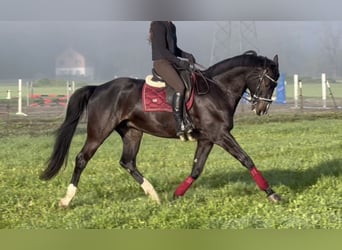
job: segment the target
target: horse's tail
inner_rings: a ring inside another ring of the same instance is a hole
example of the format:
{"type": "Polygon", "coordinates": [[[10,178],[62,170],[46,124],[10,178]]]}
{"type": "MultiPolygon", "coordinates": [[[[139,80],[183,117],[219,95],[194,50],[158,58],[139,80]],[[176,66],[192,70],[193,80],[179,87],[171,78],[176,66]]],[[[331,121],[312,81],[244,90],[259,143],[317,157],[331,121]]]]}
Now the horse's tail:
{"type": "Polygon", "coordinates": [[[71,97],[68,103],[65,120],[64,121],[56,132],[56,138],[52,154],[48,160],[46,169],[40,174],[40,179],[45,180],[49,180],[57,175],[63,164],[63,163],[67,164],[67,158],[69,150],[70,145],[74,134],[79,121],[84,111],[87,106],[88,102],[96,87],[97,86],[85,86],[85,87],[78,89],[71,97]]]}

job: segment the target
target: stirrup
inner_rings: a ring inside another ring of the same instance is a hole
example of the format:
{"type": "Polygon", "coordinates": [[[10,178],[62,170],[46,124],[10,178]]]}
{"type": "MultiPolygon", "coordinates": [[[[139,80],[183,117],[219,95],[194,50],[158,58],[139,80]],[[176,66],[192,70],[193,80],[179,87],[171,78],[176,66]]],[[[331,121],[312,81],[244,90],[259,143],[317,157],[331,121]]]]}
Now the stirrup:
{"type": "Polygon", "coordinates": [[[194,142],[192,141],[196,141],[196,138],[193,137],[191,133],[192,133],[192,129],[191,131],[186,133],[186,136],[188,140],[194,142]]]}
{"type": "Polygon", "coordinates": [[[184,132],[177,132],[177,136],[178,136],[180,140],[184,142],[187,141],[187,138],[184,132]]]}
{"type": "Polygon", "coordinates": [[[183,122],[181,122],[180,126],[178,128],[176,133],[177,137],[179,137],[181,141],[187,141],[185,126],[183,122]]]}
{"type": "Polygon", "coordinates": [[[193,130],[192,129],[192,125],[191,127],[188,123],[188,126],[185,126],[183,122],[179,131],[178,130],[176,134],[180,139],[182,141],[194,141],[196,140],[191,134],[193,130]]]}
{"type": "Polygon", "coordinates": [[[190,142],[196,141],[196,137],[195,139],[191,134],[191,132],[186,132],[186,133],[182,131],[180,132],[178,132],[177,135],[181,141],[185,142],[186,141],[192,141],[190,142]]]}

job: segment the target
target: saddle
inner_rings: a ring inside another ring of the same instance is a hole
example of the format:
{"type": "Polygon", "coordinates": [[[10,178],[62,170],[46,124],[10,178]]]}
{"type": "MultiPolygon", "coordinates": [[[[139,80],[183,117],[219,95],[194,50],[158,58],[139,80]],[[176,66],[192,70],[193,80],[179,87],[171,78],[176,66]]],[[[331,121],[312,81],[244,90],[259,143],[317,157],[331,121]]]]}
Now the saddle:
{"type": "MultiPolygon", "coordinates": [[[[166,88],[167,94],[167,100],[171,105],[172,97],[174,93],[174,92],[171,88],[167,88],[167,86],[165,82],[160,75],[156,72],[154,68],[152,68],[152,75],[147,76],[146,79],[146,84],[147,84],[154,87],[161,88],[166,88]]],[[[178,70],[180,76],[183,83],[185,87],[185,95],[184,99],[186,103],[190,97],[192,91],[193,85],[191,73],[187,70],[181,69],[182,70],[178,70]]]]}

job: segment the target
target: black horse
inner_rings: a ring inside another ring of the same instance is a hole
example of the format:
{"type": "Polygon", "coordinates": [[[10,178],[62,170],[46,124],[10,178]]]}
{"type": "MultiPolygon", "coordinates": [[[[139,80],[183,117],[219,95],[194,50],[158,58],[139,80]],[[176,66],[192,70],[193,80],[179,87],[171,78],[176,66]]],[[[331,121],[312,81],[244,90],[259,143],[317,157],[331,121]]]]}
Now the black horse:
{"type": "MultiPolygon", "coordinates": [[[[147,133],[155,136],[167,138],[176,138],[176,124],[172,112],[144,112],[142,105],[142,89],[145,81],[140,79],[119,78],[98,86],[86,86],[79,89],[72,95],[68,104],[65,120],[57,131],[55,145],[46,169],[41,173],[40,178],[44,180],[49,180],[57,174],[66,160],[73,135],[83,113],[87,108],[87,136],[84,146],[77,156],[73,175],[65,197],[60,200],[61,207],[67,207],[75,195],[82,171],[100,146],[114,130],[118,132],[123,142],[123,150],[120,163],[142,187],[146,194],[159,203],[159,197],[151,184],[137,169],[136,160],[143,134],[147,133]]],[[[265,57],[249,52],[220,62],[202,71],[198,70],[194,73],[198,87],[206,86],[207,93],[202,95],[195,91],[194,101],[192,107],[188,112],[194,126],[193,136],[197,141],[197,148],[195,154],[191,173],[178,187],[174,193],[175,197],[183,196],[190,186],[201,174],[208,156],[214,144],[221,146],[246,167],[259,188],[265,191],[270,200],[276,202],[280,201],[280,196],[275,193],[255,166],[252,160],[240,146],[230,132],[233,127],[233,117],[238,104],[247,89],[250,93],[250,100],[257,115],[266,114],[272,101],[272,95],[279,76],[278,61],[277,55],[271,60],[265,57]]]]}

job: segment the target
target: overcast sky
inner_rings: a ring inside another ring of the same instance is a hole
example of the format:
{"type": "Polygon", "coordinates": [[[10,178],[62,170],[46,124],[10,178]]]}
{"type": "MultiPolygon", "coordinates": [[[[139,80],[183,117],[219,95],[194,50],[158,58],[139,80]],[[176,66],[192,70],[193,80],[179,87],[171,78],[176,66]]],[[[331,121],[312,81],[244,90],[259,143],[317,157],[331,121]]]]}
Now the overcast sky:
{"type": "MultiPolygon", "coordinates": [[[[224,1],[223,7],[213,5],[218,2],[222,4],[222,0],[212,0],[212,9],[206,0],[197,1],[198,5],[188,5],[180,11],[166,4],[161,8],[158,4],[151,8],[141,4],[145,1],[127,0],[119,0],[115,1],[101,0],[94,2],[75,0],[65,1],[21,0],[0,0],[0,80],[22,78],[31,79],[54,76],[56,57],[68,48],[72,48],[85,56],[88,64],[94,67],[96,80],[108,80],[115,76],[135,76],[142,77],[151,71],[151,51],[147,40],[150,21],[156,13],[176,21],[179,47],[194,54],[198,62],[206,66],[249,49],[255,49],[262,55],[272,58],[275,54],[279,55],[281,71],[290,74],[296,73],[317,76],[323,71],[331,69],[327,47],[334,45],[337,53],[342,53],[341,35],[342,31],[342,21],[337,18],[338,1],[325,0],[327,10],[317,14],[321,7],[315,0],[308,2],[316,6],[314,9],[281,4],[277,7],[274,1],[262,0],[256,2],[265,4],[250,7],[247,12],[243,9],[245,1],[224,1]],[[245,25],[252,25],[253,30],[249,32],[244,29],[245,25]],[[137,1],[143,8],[131,8],[137,1]],[[223,13],[228,13],[226,21],[218,21],[225,17],[223,13]],[[226,47],[221,45],[224,38],[226,47]],[[217,16],[213,15],[214,9],[217,16]],[[329,5],[329,1],[335,5],[329,5]],[[306,17],[302,21],[301,16],[306,17]]],[[[194,3],[194,0],[183,0],[187,3],[194,3]]],[[[171,2],[175,4],[181,2],[177,0],[171,2]]]]}

